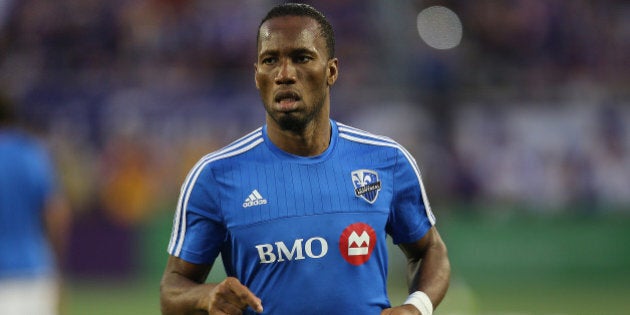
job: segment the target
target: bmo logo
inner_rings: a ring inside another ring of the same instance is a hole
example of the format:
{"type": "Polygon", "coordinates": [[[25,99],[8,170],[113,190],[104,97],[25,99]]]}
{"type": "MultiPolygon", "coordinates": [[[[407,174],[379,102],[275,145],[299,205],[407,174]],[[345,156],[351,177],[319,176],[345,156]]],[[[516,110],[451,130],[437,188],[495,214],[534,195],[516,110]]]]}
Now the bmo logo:
{"type": "Polygon", "coordinates": [[[343,258],[349,263],[356,266],[360,265],[368,261],[372,253],[377,240],[375,231],[372,227],[365,223],[354,223],[345,228],[340,237],[339,244],[339,249],[343,258]]]}
{"type": "Polygon", "coordinates": [[[296,239],[293,243],[290,248],[283,242],[275,242],[274,245],[270,244],[261,244],[255,246],[258,252],[261,264],[269,264],[271,263],[306,259],[306,257],[316,259],[324,257],[328,251],[328,243],[323,237],[313,237],[304,241],[304,239],[296,239]]]}
{"type": "MultiPolygon", "coordinates": [[[[301,238],[287,243],[281,241],[272,243],[255,245],[259,258],[259,263],[264,264],[268,264],[303,260],[308,258],[313,259],[320,259],[327,255],[329,247],[328,243],[325,238],[318,236],[305,239],[301,238]]],[[[355,223],[346,227],[341,234],[339,241],[339,249],[342,257],[349,263],[356,266],[361,265],[368,261],[373,251],[377,240],[375,231],[371,226],[365,223],[355,223]]]]}

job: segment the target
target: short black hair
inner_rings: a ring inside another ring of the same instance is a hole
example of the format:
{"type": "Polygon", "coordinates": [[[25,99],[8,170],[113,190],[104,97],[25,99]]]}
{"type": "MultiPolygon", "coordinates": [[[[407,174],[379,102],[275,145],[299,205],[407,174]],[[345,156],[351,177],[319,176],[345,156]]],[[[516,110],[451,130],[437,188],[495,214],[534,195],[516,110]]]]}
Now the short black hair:
{"type": "Polygon", "coordinates": [[[279,17],[292,16],[309,17],[314,19],[319,24],[321,33],[324,37],[326,43],[328,56],[329,58],[333,58],[335,55],[335,41],[333,27],[324,15],[324,14],[308,4],[296,3],[285,3],[273,7],[262,20],[258,27],[257,42],[258,43],[260,39],[260,27],[268,20],[279,17]]]}

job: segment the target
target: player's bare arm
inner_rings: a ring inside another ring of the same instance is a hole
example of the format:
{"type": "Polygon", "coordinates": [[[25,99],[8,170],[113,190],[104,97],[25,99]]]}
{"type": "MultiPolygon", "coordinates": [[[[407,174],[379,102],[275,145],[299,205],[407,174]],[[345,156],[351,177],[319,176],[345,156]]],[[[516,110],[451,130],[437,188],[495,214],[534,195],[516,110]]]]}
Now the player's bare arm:
{"type": "Polygon", "coordinates": [[[248,306],[260,313],[262,309],[261,300],[256,296],[236,278],[229,277],[220,283],[213,284],[204,282],[212,266],[192,264],[170,255],[161,283],[160,297],[162,314],[241,314],[248,306]]]}
{"type": "Polygon", "coordinates": [[[66,254],[68,245],[70,226],[72,223],[72,211],[66,198],[59,193],[56,193],[46,201],[44,215],[44,226],[54,253],[57,262],[61,265],[66,254]]]}
{"type": "MultiPolygon", "coordinates": [[[[447,249],[436,228],[432,227],[423,238],[416,242],[410,243],[400,244],[400,247],[408,259],[409,273],[411,281],[409,288],[409,292],[421,291],[427,294],[432,303],[434,308],[437,307],[444,297],[448,289],[450,278],[450,264],[447,253],[447,249]]],[[[403,305],[383,311],[383,315],[419,314],[419,311],[410,305],[403,305]]]]}
{"type": "Polygon", "coordinates": [[[446,246],[436,228],[432,227],[424,237],[415,243],[401,244],[400,247],[407,257],[408,261],[411,279],[411,283],[409,289],[410,293],[416,291],[423,291],[428,295],[435,307],[441,302],[445,295],[449,285],[451,269],[446,246]]]}

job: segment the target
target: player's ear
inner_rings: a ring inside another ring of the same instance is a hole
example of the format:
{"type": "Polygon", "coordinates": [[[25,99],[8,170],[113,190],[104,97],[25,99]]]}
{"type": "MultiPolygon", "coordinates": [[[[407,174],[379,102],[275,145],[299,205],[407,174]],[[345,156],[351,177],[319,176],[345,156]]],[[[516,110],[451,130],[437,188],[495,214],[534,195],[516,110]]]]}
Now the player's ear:
{"type": "Polygon", "coordinates": [[[336,81],[338,77],[338,59],[336,58],[332,58],[328,60],[327,65],[327,80],[328,86],[332,86],[336,81]]]}

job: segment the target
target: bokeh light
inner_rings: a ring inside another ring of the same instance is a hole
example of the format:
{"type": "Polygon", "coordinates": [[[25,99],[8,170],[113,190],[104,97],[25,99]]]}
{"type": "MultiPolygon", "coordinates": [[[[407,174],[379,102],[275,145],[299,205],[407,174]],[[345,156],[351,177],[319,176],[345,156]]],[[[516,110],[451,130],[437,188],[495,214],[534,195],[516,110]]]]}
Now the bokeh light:
{"type": "Polygon", "coordinates": [[[433,48],[442,50],[455,48],[460,44],[463,32],[462,28],[462,24],[457,14],[448,8],[443,6],[431,6],[420,11],[417,17],[417,27],[419,35],[426,44],[433,48]]]}

